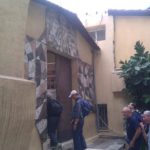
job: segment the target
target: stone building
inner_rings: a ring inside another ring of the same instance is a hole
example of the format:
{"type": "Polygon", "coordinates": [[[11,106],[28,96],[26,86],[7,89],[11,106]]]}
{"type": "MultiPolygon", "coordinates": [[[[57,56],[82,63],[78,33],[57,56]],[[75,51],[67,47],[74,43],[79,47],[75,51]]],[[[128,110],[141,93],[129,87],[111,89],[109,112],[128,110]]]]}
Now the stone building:
{"type": "MultiPolygon", "coordinates": [[[[0,116],[1,120],[0,149],[5,150],[15,149],[18,150],[39,150],[43,149],[46,150],[48,145],[46,111],[47,94],[50,94],[54,98],[58,99],[62,103],[64,108],[58,133],[60,142],[71,141],[70,113],[72,108],[72,103],[68,99],[69,92],[73,89],[79,90],[80,95],[96,104],[96,99],[94,73],[94,56],[101,50],[92,39],[76,15],[69,11],[49,2],[41,0],[21,0],[10,1],[8,0],[4,0],[1,5],[2,8],[0,12],[1,21],[0,25],[1,31],[0,40],[0,67],[1,71],[0,82],[0,100],[2,105],[0,105],[1,111],[0,116]]],[[[92,113],[85,119],[85,126],[84,130],[86,138],[94,137],[97,133],[96,122],[96,113],[92,113]]]]}
{"type": "Polygon", "coordinates": [[[118,78],[117,74],[119,66],[119,59],[128,59],[133,52],[132,49],[136,40],[140,40],[144,42],[145,47],[149,49],[149,10],[143,11],[113,11],[109,12],[109,16],[103,16],[96,24],[88,25],[87,28],[90,33],[94,30],[94,37],[102,40],[94,42],[75,14],[68,11],[56,5],[46,1],[40,0],[16,0],[12,1],[8,0],[2,0],[0,7],[0,16],[1,20],[0,25],[0,101],[0,118],[1,122],[0,135],[0,150],[36,150],[47,149],[47,135],[46,128],[47,124],[46,117],[46,95],[49,94],[61,101],[64,107],[64,111],[61,120],[59,131],[59,140],[63,143],[71,140],[71,130],[69,125],[70,117],[70,113],[72,105],[68,99],[68,95],[71,89],[77,89],[83,97],[92,101],[98,108],[97,114],[92,113],[86,118],[85,123],[84,131],[86,139],[91,138],[97,135],[97,126],[100,131],[110,129],[115,134],[122,135],[122,122],[121,109],[127,102],[121,91],[123,88],[123,82],[118,78]],[[101,30],[97,33],[97,28],[101,30]],[[97,34],[101,33],[102,37],[97,34]],[[101,49],[97,46],[100,45],[101,49]]]}
{"type": "MultiPolygon", "coordinates": [[[[100,51],[100,49],[89,35],[84,27],[75,14],[56,5],[49,2],[38,0],[32,0],[29,5],[28,12],[27,22],[26,27],[25,50],[25,77],[26,79],[34,81],[36,85],[36,114],[35,119],[37,130],[40,136],[40,139],[43,145],[43,149],[47,149],[47,128],[46,109],[47,93],[61,102],[64,108],[63,114],[62,114],[58,133],[60,142],[65,142],[71,140],[72,137],[71,132],[71,126],[70,126],[72,103],[68,100],[68,96],[71,90],[75,89],[79,92],[81,96],[93,102],[93,104],[96,104],[95,82],[94,79],[94,55],[100,51]]],[[[86,120],[84,130],[86,138],[91,138],[97,134],[96,123],[96,114],[92,113],[86,120]]]]}

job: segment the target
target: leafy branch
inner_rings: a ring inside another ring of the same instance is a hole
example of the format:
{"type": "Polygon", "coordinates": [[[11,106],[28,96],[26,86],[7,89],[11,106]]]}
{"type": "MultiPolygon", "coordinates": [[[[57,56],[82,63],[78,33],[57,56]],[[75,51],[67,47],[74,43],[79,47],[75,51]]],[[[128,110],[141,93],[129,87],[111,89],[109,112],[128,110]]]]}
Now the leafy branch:
{"type": "Polygon", "coordinates": [[[144,44],[139,41],[137,41],[134,48],[135,48],[136,53],[132,56],[130,58],[128,61],[120,61],[122,72],[119,74],[121,78],[124,78],[126,89],[128,93],[132,98],[133,101],[140,105],[150,104],[150,54],[147,50],[146,52],[145,49],[144,44]]]}

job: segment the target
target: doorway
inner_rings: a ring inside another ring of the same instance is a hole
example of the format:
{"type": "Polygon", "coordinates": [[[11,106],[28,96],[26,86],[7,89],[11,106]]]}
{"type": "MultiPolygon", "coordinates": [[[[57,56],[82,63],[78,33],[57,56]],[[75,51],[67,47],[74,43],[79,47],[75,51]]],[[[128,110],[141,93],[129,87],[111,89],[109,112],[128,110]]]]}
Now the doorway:
{"type": "Polygon", "coordinates": [[[52,95],[52,97],[57,99],[63,106],[63,114],[62,112],[60,123],[58,132],[58,136],[59,142],[63,142],[72,139],[71,128],[70,124],[71,118],[72,103],[68,98],[68,96],[71,90],[71,60],[68,59],[62,56],[52,53],[48,52],[48,54],[47,59],[48,57],[47,63],[48,61],[47,66],[48,70],[47,83],[48,92],[52,95]]]}

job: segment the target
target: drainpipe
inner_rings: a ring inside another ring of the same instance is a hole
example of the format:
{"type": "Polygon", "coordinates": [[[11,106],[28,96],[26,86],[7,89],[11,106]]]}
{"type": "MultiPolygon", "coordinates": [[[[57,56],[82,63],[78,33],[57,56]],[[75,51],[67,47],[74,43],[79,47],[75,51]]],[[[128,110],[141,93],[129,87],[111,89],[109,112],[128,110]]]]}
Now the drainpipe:
{"type": "Polygon", "coordinates": [[[116,68],[116,61],[115,48],[116,37],[115,36],[116,29],[115,22],[116,18],[117,17],[113,16],[113,48],[114,62],[114,71],[116,68]]]}

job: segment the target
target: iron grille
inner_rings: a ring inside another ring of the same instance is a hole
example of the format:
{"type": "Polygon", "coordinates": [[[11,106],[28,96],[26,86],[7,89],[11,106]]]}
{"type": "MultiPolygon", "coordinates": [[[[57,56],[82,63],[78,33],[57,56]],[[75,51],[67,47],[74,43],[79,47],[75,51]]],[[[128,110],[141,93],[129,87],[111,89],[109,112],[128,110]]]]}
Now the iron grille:
{"type": "Polygon", "coordinates": [[[98,126],[99,130],[107,130],[108,128],[108,124],[107,109],[107,104],[98,104],[97,106],[98,108],[97,109],[98,113],[97,111],[98,115],[98,126]]]}

